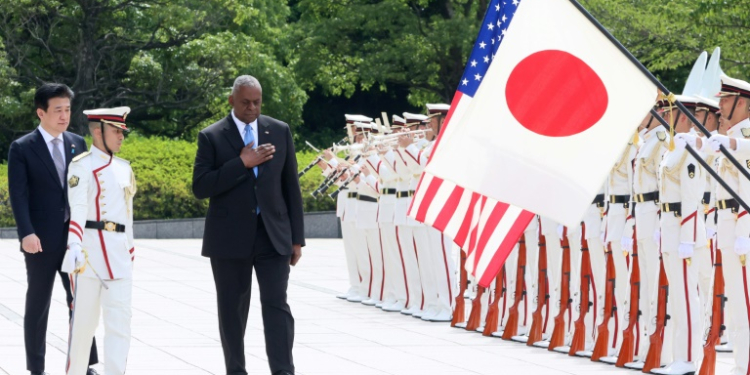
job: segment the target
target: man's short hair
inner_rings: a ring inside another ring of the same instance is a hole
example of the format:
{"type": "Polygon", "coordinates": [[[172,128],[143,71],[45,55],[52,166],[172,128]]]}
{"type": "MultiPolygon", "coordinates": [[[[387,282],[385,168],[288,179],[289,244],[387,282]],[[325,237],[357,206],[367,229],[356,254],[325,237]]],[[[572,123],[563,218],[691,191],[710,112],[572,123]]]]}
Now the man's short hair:
{"type": "Polygon", "coordinates": [[[74,97],[74,93],[67,85],[58,83],[45,83],[36,90],[34,98],[35,108],[47,111],[49,104],[49,100],[55,98],[68,98],[72,101],[74,97]]]}
{"type": "Polygon", "coordinates": [[[261,83],[254,77],[249,75],[241,75],[235,79],[232,90],[232,94],[236,92],[240,87],[256,87],[262,91],[261,83]]]}

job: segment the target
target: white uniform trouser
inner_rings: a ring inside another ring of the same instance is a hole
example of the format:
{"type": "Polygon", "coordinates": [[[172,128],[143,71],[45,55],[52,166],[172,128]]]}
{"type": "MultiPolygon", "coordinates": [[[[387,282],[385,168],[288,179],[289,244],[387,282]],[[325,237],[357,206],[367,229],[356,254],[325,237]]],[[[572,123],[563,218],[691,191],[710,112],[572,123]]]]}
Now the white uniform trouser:
{"type": "MultiPolygon", "coordinates": [[[[607,232],[605,235],[612,253],[612,259],[614,263],[616,276],[615,285],[615,298],[617,310],[615,315],[611,318],[609,326],[610,336],[609,354],[615,354],[619,349],[622,339],[622,335],[620,331],[626,327],[625,320],[625,316],[629,311],[630,283],[629,270],[628,263],[629,255],[624,253],[621,244],[621,240],[626,222],[627,211],[623,209],[613,215],[613,210],[611,206],[607,216],[607,232]],[[612,233],[608,233],[611,229],[612,233]]],[[[606,293],[606,284],[603,284],[601,294],[606,293]]]]}
{"type": "Polygon", "coordinates": [[[383,253],[381,243],[379,228],[366,228],[368,229],[363,229],[365,236],[371,267],[372,276],[371,280],[369,297],[377,301],[382,301],[383,293],[384,277],[385,279],[384,270],[383,253]]]}
{"type": "Polygon", "coordinates": [[[431,307],[436,307],[438,303],[437,280],[435,266],[436,262],[434,259],[438,254],[431,247],[428,233],[429,227],[425,226],[416,226],[412,228],[413,240],[416,250],[424,301],[420,307],[421,310],[425,310],[431,307]]]}
{"type": "Polygon", "coordinates": [[[416,307],[421,308],[423,301],[421,280],[420,275],[420,271],[417,258],[417,253],[414,246],[413,227],[406,225],[396,225],[397,239],[397,244],[404,263],[407,287],[407,308],[416,307]]]}
{"type": "Polygon", "coordinates": [[[568,307],[568,312],[566,315],[567,323],[566,332],[567,332],[565,345],[568,345],[574,331],[574,327],[573,323],[578,316],[577,306],[580,306],[580,290],[581,242],[581,227],[567,227],[567,236],[569,244],[570,258],[570,297],[571,301],[568,307]]]}
{"type": "MultiPolygon", "coordinates": [[[[750,317],[747,307],[747,300],[749,291],[745,286],[745,281],[750,282],[750,276],[746,267],[742,267],[739,256],[734,252],[736,217],[728,208],[719,211],[717,230],[718,239],[717,244],[722,253],[722,261],[725,284],[725,292],[727,299],[728,316],[730,323],[727,328],[729,335],[729,341],[733,346],[733,356],[735,365],[731,374],[746,374],[748,370],[750,343],[750,325],[748,321],[750,317]]],[[[750,289],[750,283],[746,286],[750,289]]]]}
{"type": "Polygon", "coordinates": [[[635,212],[636,229],[641,284],[639,308],[641,312],[640,319],[640,334],[638,359],[645,360],[650,344],[649,336],[654,332],[655,328],[653,324],[656,318],[658,297],[659,255],[659,247],[654,238],[654,233],[659,227],[659,220],[654,202],[636,203],[635,212]]]}
{"type": "Polygon", "coordinates": [[[348,273],[350,286],[350,290],[356,291],[360,295],[364,296],[362,289],[360,274],[358,269],[356,245],[354,238],[356,234],[356,230],[354,227],[354,223],[348,222],[341,220],[341,227],[348,273]]]}
{"type": "Polygon", "coordinates": [[[73,276],[71,284],[74,296],[69,342],[68,361],[65,374],[72,375],[84,375],[88,368],[92,340],[99,322],[100,310],[103,316],[105,330],[104,341],[104,359],[106,375],[124,375],[130,346],[131,330],[132,279],[119,279],[106,282],[109,289],[104,289],[98,279],[85,277],[77,277],[73,276]]]}
{"type": "MultiPolygon", "coordinates": [[[[554,319],[557,315],[559,311],[560,283],[560,279],[562,262],[562,247],[557,232],[557,223],[548,227],[543,221],[542,229],[545,236],[547,259],[547,284],[546,286],[548,297],[547,301],[548,305],[543,311],[544,317],[546,324],[543,325],[543,339],[549,339],[554,329],[554,319]]],[[[537,299],[544,303],[544,296],[539,296],[537,299]]]]}
{"type": "Polygon", "coordinates": [[[384,300],[391,302],[397,301],[405,303],[407,298],[406,289],[405,266],[402,253],[398,245],[396,234],[396,226],[391,222],[381,222],[380,225],[383,248],[383,255],[385,262],[386,288],[384,300]]]}
{"type": "MultiPolygon", "coordinates": [[[[602,218],[599,210],[595,205],[591,205],[584,216],[585,232],[585,236],[587,240],[590,259],[591,272],[593,277],[590,283],[589,294],[592,304],[589,309],[585,320],[586,327],[589,332],[586,336],[586,349],[593,349],[588,345],[593,345],[596,337],[597,327],[603,317],[605,282],[605,276],[606,266],[604,248],[602,240],[602,218]]],[[[578,278],[579,284],[581,280],[579,273],[578,278]]]]}
{"type": "MultiPolygon", "coordinates": [[[[674,326],[671,332],[673,336],[672,341],[671,354],[673,361],[691,362],[698,364],[702,359],[702,335],[700,315],[701,308],[698,293],[698,268],[697,259],[693,259],[689,267],[686,261],[680,258],[675,248],[668,253],[663,253],[663,259],[669,283],[669,308],[671,320],[667,323],[674,326]]],[[[705,248],[695,250],[695,254],[707,252],[705,248]]]]}
{"type": "Polygon", "coordinates": [[[363,297],[370,297],[372,278],[372,266],[368,249],[368,244],[364,229],[357,228],[355,222],[343,222],[349,226],[351,235],[351,242],[356,254],[356,259],[359,277],[360,280],[359,295],[363,297]]]}
{"type": "Polygon", "coordinates": [[[427,227],[431,252],[433,255],[433,266],[435,273],[437,291],[438,299],[436,305],[440,310],[452,311],[451,307],[456,293],[456,267],[453,258],[453,243],[452,239],[436,229],[427,227]]]}

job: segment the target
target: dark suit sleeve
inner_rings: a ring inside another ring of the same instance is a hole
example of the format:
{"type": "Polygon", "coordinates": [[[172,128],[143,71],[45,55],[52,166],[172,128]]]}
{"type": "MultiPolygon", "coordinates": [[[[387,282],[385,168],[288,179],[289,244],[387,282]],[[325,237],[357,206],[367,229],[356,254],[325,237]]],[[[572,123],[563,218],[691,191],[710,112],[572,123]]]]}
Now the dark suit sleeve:
{"type": "Polygon", "coordinates": [[[8,161],[8,178],[10,199],[12,209],[17,226],[19,241],[28,235],[35,233],[30,217],[29,204],[29,191],[26,159],[18,142],[14,142],[11,144],[8,161]]]}
{"type": "Polygon", "coordinates": [[[303,212],[303,206],[300,186],[298,176],[296,154],[292,137],[291,130],[287,126],[286,147],[287,154],[282,172],[282,191],[287,207],[292,233],[292,243],[305,246],[303,212]]]}
{"type": "Polygon", "coordinates": [[[248,178],[248,172],[239,156],[228,161],[217,169],[214,168],[216,154],[214,149],[215,145],[209,139],[207,135],[201,132],[198,136],[198,148],[194,165],[193,182],[192,187],[194,195],[199,199],[203,199],[210,198],[228,191],[241,182],[248,178]]]}

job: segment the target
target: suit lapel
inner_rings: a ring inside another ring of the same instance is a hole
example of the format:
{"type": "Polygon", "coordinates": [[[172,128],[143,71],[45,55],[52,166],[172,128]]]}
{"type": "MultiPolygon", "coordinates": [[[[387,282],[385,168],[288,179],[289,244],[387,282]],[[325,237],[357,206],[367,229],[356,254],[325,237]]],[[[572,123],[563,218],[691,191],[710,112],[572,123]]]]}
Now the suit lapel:
{"type": "Polygon", "coordinates": [[[228,141],[232,146],[235,151],[239,154],[244,146],[245,146],[240,133],[237,126],[232,118],[231,113],[227,118],[225,122],[224,130],[224,134],[228,141]]]}
{"type": "Polygon", "coordinates": [[[49,151],[49,149],[40,131],[37,128],[34,132],[34,136],[32,139],[32,150],[35,152],[52,176],[57,183],[55,184],[62,189],[62,185],[60,185],[59,181],[59,177],[55,166],[49,151]]]}
{"type": "MultiPolygon", "coordinates": [[[[269,128],[269,124],[263,116],[258,116],[258,145],[269,143],[273,143],[270,142],[271,136],[269,128]]],[[[265,169],[265,162],[259,166],[258,177],[260,177],[265,169]]]]}

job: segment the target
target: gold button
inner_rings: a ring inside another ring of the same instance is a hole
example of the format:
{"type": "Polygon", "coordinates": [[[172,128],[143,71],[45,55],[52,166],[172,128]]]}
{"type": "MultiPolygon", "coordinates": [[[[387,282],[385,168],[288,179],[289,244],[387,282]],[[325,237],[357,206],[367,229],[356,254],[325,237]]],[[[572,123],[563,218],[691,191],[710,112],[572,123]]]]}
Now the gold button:
{"type": "Polygon", "coordinates": [[[102,195],[101,197],[100,195],[100,200],[105,198],[106,197],[102,195]]]}
{"type": "Polygon", "coordinates": [[[103,188],[102,187],[101,192],[105,192],[106,190],[107,189],[103,188]]]}
{"type": "Polygon", "coordinates": [[[107,212],[106,211],[102,211],[102,215],[106,214],[107,212]]]}
{"type": "Polygon", "coordinates": [[[105,182],[103,181],[99,181],[100,184],[103,184],[105,182]]]}
{"type": "Polygon", "coordinates": [[[104,203],[101,204],[102,208],[103,207],[107,205],[104,203]]]}

